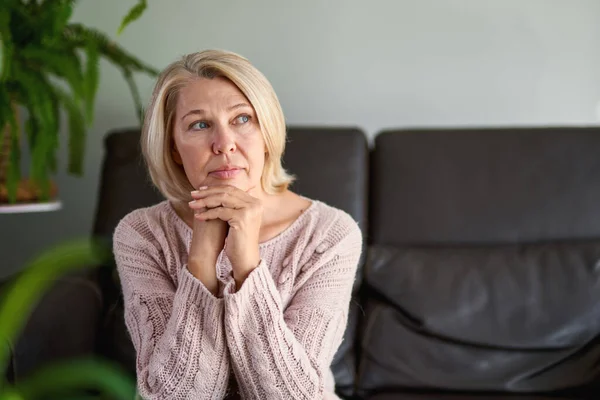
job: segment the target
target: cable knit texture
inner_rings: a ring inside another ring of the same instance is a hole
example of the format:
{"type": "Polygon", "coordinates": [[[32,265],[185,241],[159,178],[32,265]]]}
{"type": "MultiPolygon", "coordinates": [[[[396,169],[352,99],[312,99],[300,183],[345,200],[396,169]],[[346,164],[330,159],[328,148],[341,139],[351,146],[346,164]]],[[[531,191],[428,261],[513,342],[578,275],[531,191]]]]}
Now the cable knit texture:
{"type": "Polygon", "coordinates": [[[234,389],[243,399],[337,399],[330,367],[334,355],[341,343],[347,322],[350,298],[362,245],[361,233],[355,221],[348,214],[317,200],[289,227],[277,236],[260,244],[261,262],[236,293],[230,262],[223,250],[219,255],[216,268],[221,288],[216,298],[186,269],[192,231],[177,215],[171,205],[165,201],[155,206],[136,210],[121,220],[114,234],[114,252],[122,285],[125,308],[125,320],[137,353],[138,390],[144,399],[222,399],[234,389]]]}

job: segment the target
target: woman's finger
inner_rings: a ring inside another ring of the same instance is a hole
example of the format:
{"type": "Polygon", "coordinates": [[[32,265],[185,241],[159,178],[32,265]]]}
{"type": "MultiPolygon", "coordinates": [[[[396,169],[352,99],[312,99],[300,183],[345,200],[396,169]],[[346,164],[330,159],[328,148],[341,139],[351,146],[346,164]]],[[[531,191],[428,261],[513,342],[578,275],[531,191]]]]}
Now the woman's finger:
{"type": "Polygon", "coordinates": [[[244,191],[234,186],[226,185],[218,185],[220,186],[202,187],[195,191],[190,192],[193,199],[201,199],[218,193],[225,194],[238,199],[243,200],[250,201],[255,198],[244,191]]]}
{"type": "Polygon", "coordinates": [[[229,208],[220,207],[216,207],[197,214],[196,213],[195,218],[199,219],[204,221],[209,220],[219,219],[226,222],[230,222],[239,211],[229,208]]]}
{"type": "Polygon", "coordinates": [[[248,203],[224,193],[217,193],[210,196],[204,198],[192,200],[188,205],[193,209],[209,208],[222,207],[236,209],[244,208],[248,203]]]}

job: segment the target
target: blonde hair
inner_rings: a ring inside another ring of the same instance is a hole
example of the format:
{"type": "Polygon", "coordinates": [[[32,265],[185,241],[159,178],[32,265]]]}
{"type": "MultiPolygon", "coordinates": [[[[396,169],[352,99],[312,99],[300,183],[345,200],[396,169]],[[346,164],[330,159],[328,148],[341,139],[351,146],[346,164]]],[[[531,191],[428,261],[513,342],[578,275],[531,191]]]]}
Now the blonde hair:
{"type": "Polygon", "coordinates": [[[166,198],[172,201],[187,201],[190,197],[190,191],[194,189],[187,178],[182,166],[173,161],[171,151],[174,144],[172,134],[178,91],[193,79],[201,77],[211,79],[215,77],[223,77],[234,83],[250,102],[255,111],[267,150],[261,181],[262,189],[269,194],[281,193],[286,190],[295,178],[286,172],[281,163],[286,141],[286,130],[284,116],[278,99],[271,85],[264,75],[253,66],[246,58],[231,52],[219,50],[207,50],[186,55],[166,67],[159,76],[146,112],[141,138],[141,149],[152,180],[155,185],[166,198]]]}

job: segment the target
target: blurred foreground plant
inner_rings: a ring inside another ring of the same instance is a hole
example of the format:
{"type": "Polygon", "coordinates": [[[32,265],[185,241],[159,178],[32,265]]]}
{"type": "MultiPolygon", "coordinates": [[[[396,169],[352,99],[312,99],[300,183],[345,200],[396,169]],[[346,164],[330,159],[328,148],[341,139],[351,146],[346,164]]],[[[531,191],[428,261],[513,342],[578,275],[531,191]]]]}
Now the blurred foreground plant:
{"type": "Polygon", "coordinates": [[[6,371],[10,357],[10,344],[16,342],[30,314],[47,289],[62,275],[70,271],[98,265],[103,259],[104,248],[90,241],[75,241],[62,244],[45,252],[31,262],[25,269],[11,284],[2,297],[0,304],[0,371],[1,375],[0,400],[22,400],[64,398],[56,397],[74,390],[92,390],[99,393],[95,398],[92,394],[80,398],[94,398],[132,400],[135,395],[135,384],[131,379],[107,362],[100,359],[77,360],[59,363],[42,369],[28,378],[11,386],[6,380],[6,371]]]}

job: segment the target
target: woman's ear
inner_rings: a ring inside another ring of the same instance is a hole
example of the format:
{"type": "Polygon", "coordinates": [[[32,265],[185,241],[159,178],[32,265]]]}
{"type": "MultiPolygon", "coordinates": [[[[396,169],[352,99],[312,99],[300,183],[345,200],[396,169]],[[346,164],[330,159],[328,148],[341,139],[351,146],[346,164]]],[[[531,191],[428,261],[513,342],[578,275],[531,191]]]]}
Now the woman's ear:
{"type": "Polygon", "coordinates": [[[175,143],[173,141],[171,149],[171,154],[173,159],[176,164],[181,165],[183,164],[181,156],[176,147],[175,143]]]}

